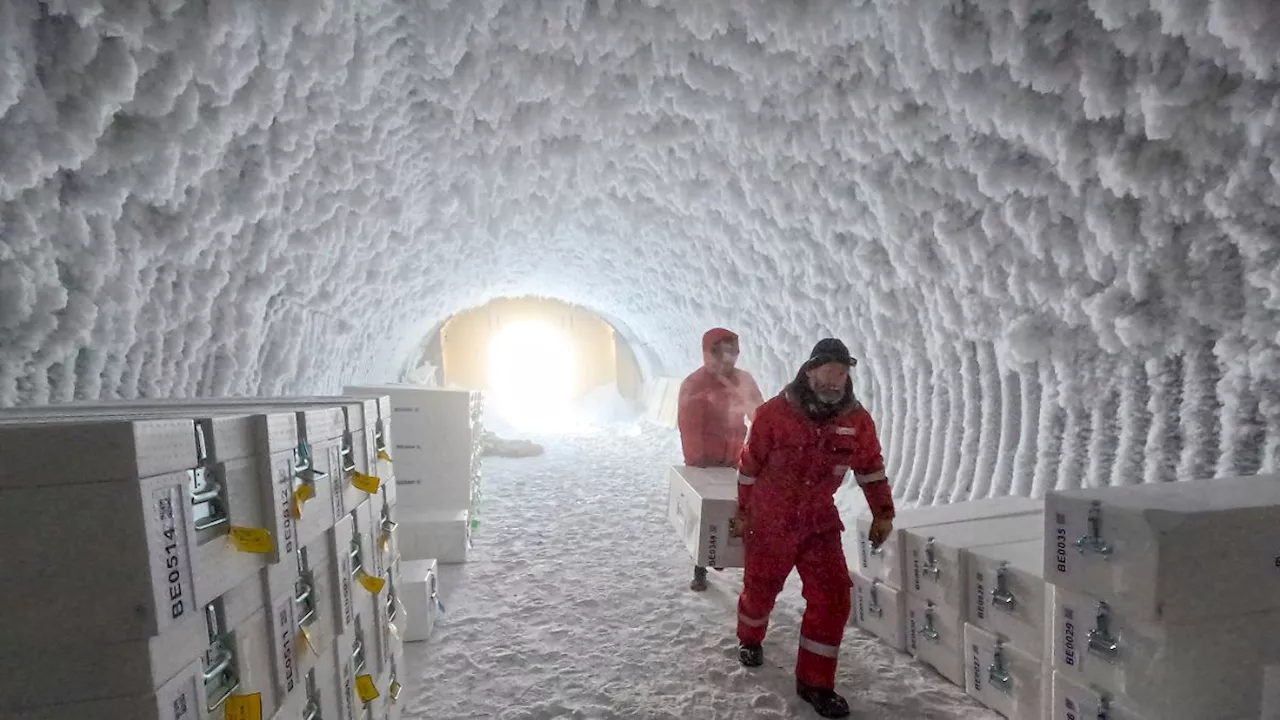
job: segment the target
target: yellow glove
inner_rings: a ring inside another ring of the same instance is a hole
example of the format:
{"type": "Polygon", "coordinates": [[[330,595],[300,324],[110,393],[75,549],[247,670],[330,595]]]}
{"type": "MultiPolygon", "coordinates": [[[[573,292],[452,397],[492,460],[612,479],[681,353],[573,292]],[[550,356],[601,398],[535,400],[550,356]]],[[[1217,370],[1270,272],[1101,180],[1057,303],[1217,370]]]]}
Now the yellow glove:
{"type": "Polygon", "coordinates": [[[868,538],[873,548],[879,548],[888,538],[893,528],[893,523],[891,518],[874,518],[868,534],[868,538]]]}

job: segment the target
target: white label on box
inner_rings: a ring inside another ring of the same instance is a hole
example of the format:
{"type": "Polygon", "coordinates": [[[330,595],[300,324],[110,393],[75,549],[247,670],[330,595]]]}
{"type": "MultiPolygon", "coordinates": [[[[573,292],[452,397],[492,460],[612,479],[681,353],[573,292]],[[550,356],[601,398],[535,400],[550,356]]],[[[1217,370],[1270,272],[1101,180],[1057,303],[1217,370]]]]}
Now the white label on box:
{"type": "Polygon", "coordinates": [[[973,598],[976,616],[980,620],[985,620],[987,616],[987,580],[984,573],[979,570],[974,573],[976,584],[973,598]]]}
{"type": "Polygon", "coordinates": [[[1063,603],[1061,610],[1063,622],[1058,650],[1059,657],[1064,665],[1073,669],[1079,671],[1078,665],[1080,658],[1078,650],[1079,634],[1075,619],[1075,612],[1073,608],[1063,603]]]}
{"type": "Polygon", "coordinates": [[[971,682],[973,692],[979,694],[983,693],[984,684],[983,667],[981,651],[979,645],[975,643],[970,643],[970,662],[971,666],[970,670],[973,676],[971,682]]]}
{"type": "Polygon", "coordinates": [[[717,555],[720,532],[720,526],[714,523],[708,523],[708,556],[707,567],[718,567],[717,560],[717,555]]]}
{"type": "Polygon", "coordinates": [[[913,581],[912,589],[918,593],[921,591],[921,562],[919,550],[913,548],[911,553],[912,557],[912,574],[913,581]]]}
{"type": "Polygon", "coordinates": [[[157,524],[158,540],[152,559],[156,596],[155,600],[157,628],[161,632],[193,610],[195,602],[183,499],[184,495],[180,487],[173,485],[168,485],[152,491],[152,508],[157,524]]]}
{"type": "Polygon", "coordinates": [[[339,657],[338,665],[341,676],[340,680],[341,684],[340,693],[347,720],[354,720],[354,674],[352,665],[353,660],[349,649],[340,645],[338,649],[339,657]]]}
{"type": "Polygon", "coordinates": [[[295,620],[294,616],[295,602],[292,591],[287,596],[276,601],[272,608],[272,618],[271,629],[274,634],[274,647],[277,683],[284,694],[292,692],[296,683],[296,666],[294,652],[295,620]]]}
{"type": "Polygon", "coordinates": [[[339,575],[338,580],[341,597],[343,624],[345,628],[350,628],[354,622],[354,615],[351,577],[352,571],[349,547],[335,547],[338,559],[339,575]]]}
{"type": "Polygon", "coordinates": [[[1054,512],[1053,517],[1053,534],[1046,550],[1052,552],[1051,563],[1045,568],[1046,572],[1051,570],[1061,575],[1071,574],[1074,570],[1071,564],[1086,556],[1075,549],[1075,542],[1088,534],[1088,517],[1083,513],[1054,512]]]}
{"type": "Polygon", "coordinates": [[[198,688],[193,672],[184,671],[176,679],[157,691],[158,710],[160,720],[196,720],[199,716],[199,704],[204,700],[198,693],[203,688],[198,688]]]}
{"type": "Polygon", "coordinates": [[[334,446],[327,449],[329,461],[333,517],[340,518],[347,513],[345,502],[345,489],[348,483],[346,474],[342,469],[341,446],[334,446]]]}
{"type": "Polygon", "coordinates": [[[855,530],[855,535],[857,539],[858,548],[860,556],[862,569],[864,573],[870,575],[870,565],[869,542],[868,537],[859,530],[855,530]]]}
{"type": "Polygon", "coordinates": [[[1075,701],[1069,696],[1064,696],[1063,701],[1063,707],[1066,719],[1068,720],[1081,720],[1078,716],[1079,710],[1075,701]]]}
{"type": "Polygon", "coordinates": [[[1066,574],[1068,569],[1069,554],[1066,514],[1059,512],[1054,514],[1054,531],[1049,546],[1052,550],[1053,554],[1046,570],[1051,569],[1060,574],[1066,574]]]}
{"type": "Polygon", "coordinates": [[[907,630],[908,634],[907,643],[908,653],[913,656],[917,656],[919,651],[918,639],[919,629],[917,612],[913,609],[908,609],[908,625],[907,630]]]}
{"type": "Polygon", "coordinates": [[[280,530],[279,548],[280,562],[285,562],[284,557],[292,555],[295,551],[295,527],[292,512],[293,480],[293,470],[292,463],[280,462],[280,474],[276,482],[276,504],[278,511],[278,519],[280,530]]]}
{"type": "Polygon", "coordinates": [[[1129,720],[1135,716],[1116,707],[1111,707],[1105,712],[1101,709],[1098,695],[1094,692],[1078,686],[1068,681],[1061,674],[1055,674],[1052,678],[1052,691],[1053,700],[1050,720],[1094,720],[1099,717],[1120,720],[1129,720]]]}

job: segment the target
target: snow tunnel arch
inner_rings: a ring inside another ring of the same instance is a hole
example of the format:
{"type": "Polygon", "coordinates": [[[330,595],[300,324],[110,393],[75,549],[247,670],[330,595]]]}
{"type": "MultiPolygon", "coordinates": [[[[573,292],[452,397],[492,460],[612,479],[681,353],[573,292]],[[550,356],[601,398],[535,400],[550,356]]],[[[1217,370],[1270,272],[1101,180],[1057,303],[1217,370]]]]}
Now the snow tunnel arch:
{"type": "Polygon", "coordinates": [[[587,308],[550,297],[500,297],[455,313],[431,329],[414,364],[404,372],[406,380],[486,391],[503,402],[537,406],[568,405],[593,393],[616,388],[619,397],[638,406],[643,403],[647,383],[661,370],[655,353],[635,341],[620,322],[587,308]]]}

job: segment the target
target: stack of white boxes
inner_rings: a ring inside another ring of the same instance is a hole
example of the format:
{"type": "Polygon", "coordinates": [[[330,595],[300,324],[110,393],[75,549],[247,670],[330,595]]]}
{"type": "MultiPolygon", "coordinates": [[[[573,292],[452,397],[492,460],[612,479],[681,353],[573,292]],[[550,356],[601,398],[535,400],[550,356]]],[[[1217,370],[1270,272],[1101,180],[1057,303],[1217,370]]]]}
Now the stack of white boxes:
{"type": "Polygon", "coordinates": [[[388,465],[378,466],[375,434],[378,403],[351,398],[238,399],[154,401],[30,408],[0,412],[0,521],[9,549],[0,555],[0,592],[7,604],[0,625],[0,717],[48,720],[86,717],[176,720],[180,718],[395,718],[403,663],[399,627],[403,627],[395,536],[396,483],[388,465]]]}
{"type": "Polygon", "coordinates": [[[1049,654],[1053,587],[1045,583],[1042,570],[1043,546],[1043,518],[1037,514],[1036,519],[1041,525],[1034,539],[972,547],[965,550],[967,604],[963,638],[965,657],[965,688],[970,695],[1010,720],[1039,720],[1047,716],[1049,709],[1049,654]]]}
{"type": "Polygon", "coordinates": [[[435,560],[442,564],[466,562],[481,496],[482,406],[481,394],[475,391],[451,390],[408,385],[350,386],[343,391],[352,396],[375,395],[388,397],[395,430],[391,453],[395,461],[401,497],[400,540],[404,560],[435,560]]]}
{"type": "Polygon", "coordinates": [[[968,536],[949,533],[953,526],[968,533],[984,522],[996,522],[1000,527],[1038,523],[1041,502],[1025,498],[1011,497],[898,510],[893,530],[880,548],[872,548],[868,536],[872,519],[866,510],[853,520],[854,543],[852,623],[876,636],[894,648],[909,652],[958,685],[963,685],[962,649],[965,595],[960,591],[962,574],[956,543],[968,536]]]}
{"type": "Polygon", "coordinates": [[[871,518],[864,513],[855,520],[854,620],[856,624],[933,667],[985,705],[1012,720],[1280,720],[1280,475],[1150,484],[1049,493],[1043,501],[1015,497],[901,511],[888,541],[876,552],[866,540],[871,518]]]}
{"type": "Polygon", "coordinates": [[[1052,720],[1246,720],[1277,720],[1280,716],[1276,682],[1280,673],[1280,476],[1272,475],[1055,492],[1046,497],[1043,572],[1053,585],[1052,720]]]}

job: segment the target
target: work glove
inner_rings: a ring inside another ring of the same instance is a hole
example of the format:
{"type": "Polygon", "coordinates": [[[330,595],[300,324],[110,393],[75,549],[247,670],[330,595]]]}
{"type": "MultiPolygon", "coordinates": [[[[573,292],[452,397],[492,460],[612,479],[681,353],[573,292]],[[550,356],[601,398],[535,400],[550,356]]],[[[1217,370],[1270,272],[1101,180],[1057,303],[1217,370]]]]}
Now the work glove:
{"type": "Polygon", "coordinates": [[[732,537],[745,537],[747,533],[747,525],[745,513],[739,508],[734,517],[730,519],[729,528],[729,535],[732,537]]]}
{"type": "Polygon", "coordinates": [[[868,535],[868,539],[873,548],[879,548],[888,538],[893,528],[893,523],[891,518],[873,518],[868,535]]]}

